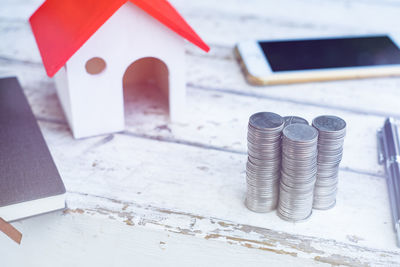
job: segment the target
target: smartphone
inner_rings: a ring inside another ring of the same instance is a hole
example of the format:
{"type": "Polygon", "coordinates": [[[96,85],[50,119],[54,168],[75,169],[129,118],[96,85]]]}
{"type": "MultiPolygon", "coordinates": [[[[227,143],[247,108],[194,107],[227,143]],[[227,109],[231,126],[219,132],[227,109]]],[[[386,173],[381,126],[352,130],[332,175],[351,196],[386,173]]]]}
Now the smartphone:
{"type": "Polygon", "coordinates": [[[254,41],[247,41],[236,44],[235,53],[249,83],[259,85],[317,81],[359,78],[400,75],[400,44],[392,37],[385,35],[376,35],[372,36],[358,36],[312,39],[280,40],[254,41]]]}

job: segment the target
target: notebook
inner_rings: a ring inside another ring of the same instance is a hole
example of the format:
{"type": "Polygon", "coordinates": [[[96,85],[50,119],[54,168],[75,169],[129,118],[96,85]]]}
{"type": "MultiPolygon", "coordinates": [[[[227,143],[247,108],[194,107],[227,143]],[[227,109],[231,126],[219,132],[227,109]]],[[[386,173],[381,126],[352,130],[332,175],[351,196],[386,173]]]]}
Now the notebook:
{"type": "Polygon", "coordinates": [[[0,79],[0,217],[8,222],[48,212],[65,208],[65,200],[66,190],[42,134],[17,78],[13,77],[0,79]]]}

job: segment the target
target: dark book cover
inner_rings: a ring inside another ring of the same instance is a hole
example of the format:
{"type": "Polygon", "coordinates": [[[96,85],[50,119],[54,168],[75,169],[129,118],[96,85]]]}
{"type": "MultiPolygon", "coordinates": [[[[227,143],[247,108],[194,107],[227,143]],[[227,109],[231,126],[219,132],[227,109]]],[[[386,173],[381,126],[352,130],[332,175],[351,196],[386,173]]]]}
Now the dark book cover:
{"type": "Polygon", "coordinates": [[[53,196],[60,195],[66,193],[65,188],[36,120],[21,87],[17,79],[14,77],[0,79],[0,208],[11,205],[53,196]]]}

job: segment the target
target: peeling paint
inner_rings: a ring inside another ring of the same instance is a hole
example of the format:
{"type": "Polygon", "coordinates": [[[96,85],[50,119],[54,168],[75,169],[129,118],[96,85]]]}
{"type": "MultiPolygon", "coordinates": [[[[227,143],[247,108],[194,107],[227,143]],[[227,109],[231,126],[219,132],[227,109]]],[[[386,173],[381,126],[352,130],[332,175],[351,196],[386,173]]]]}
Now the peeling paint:
{"type": "Polygon", "coordinates": [[[239,226],[231,225],[239,230],[248,233],[256,233],[260,235],[264,238],[275,244],[278,243],[309,254],[314,253],[319,254],[323,254],[324,252],[313,247],[311,244],[310,240],[303,238],[298,242],[294,244],[290,241],[291,235],[284,233],[277,233],[269,229],[252,226],[246,225],[241,225],[239,226]]]}
{"type": "Polygon", "coordinates": [[[351,258],[336,254],[333,254],[333,255],[325,257],[319,256],[314,257],[315,260],[323,263],[327,263],[332,265],[333,266],[345,266],[364,267],[370,267],[371,265],[367,263],[363,263],[356,259],[351,258]]]}
{"type": "Polygon", "coordinates": [[[276,245],[271,243],[260,241],[247,239],[235,237],[221,235],[219,234],[208,234],[210,235],[206,235],[204,238],[208,240],[209,239],[217,239],[222,238],[238,242],[248,242],[260,245],[275,247],[276,245]]]}
{"type": "Polygon", "coordinates": [[[297,257],[297,253],[291,252],[287,252],[283,250],[276,250],[263,247],[261,247],[257,248],[261,250],[273,252],[279,254],[284,254],[289,255],[295,257],[297,257]]]}
{"type": "Polygon", "coordinates": [[[222,221],[218,222],[219,225],[225,228],[228,227],[230,227],[234,225],[232,224],[227,223],[225,222],[222,221]]]}
{"type": "Polygon", "coordinates": [[[192,230],[188,229],[183,229],[179,227],[175,228],[176,229],[172,228],[174,230],[168,230],[169,232],[178,233],[186,235],[195,236],[195,234],[192,230]]]}
{"type": "Polygon", "coordinates": [[[274,249],[266,247],[263,247],[266,246],[270,246],[271,244],[254,240],[239,238],[227,236],[223,236],[216,234],[211,234],[204,237],[204,238],[208,240],[211,239],[215,239],[224,238],[228,240],[232,240],[231,243],[231,244],[235,244],[235,242],[232,242],[233,241],[239,242],[239,244],[245,247],[250,248],[254,248],[279,254],[285,255],[289,255],[295,257],[297,257],[297,253],[293,252],[288,252],[281,249],[274,249]],[[265,245],[261,246],[255,246],[252,244],[265,245]]]}
{"type": "Polygon", "coordinates": [[[358,243],[360,241],[364,240],[364,239],[355,235],[347,235],[346,238],[350,241],[356,243],[358,243]]]}
{"type": "Polygon", "coordinates": [[[125,223],[130,226],[134,226],[134,224],[131,219],[127,219],[123,221],[125,222],[125,223]]]}
{"type": "Polygon", "coordinates": [[[174,215],[184,215],[192,217],[198,219],[203,220],[201,219],[205,219],[205,217],[203,216],[190,214],[190,213],[183,212],[179,212],[165,209],[156,208],[155,210],[160,212],[162,213],[174,215]]]}
{"type": "Polygon", "coordinates": [[[193,228],[196,224],[197,221],[196,218],[193,218],[191,224],[190,223],[190,228],[193,229],[193,228]]]}
{"type": "Polygon", "coordinates": [[[68,209],[68,208],[64,210],[63,213],[65,214],[69,214],[74,213],[83,214],[85,211],[79,208],[73,209],[68,209]]]}
{"type": "Polygon", "coordinates": [[[159,247],[163,250],[167,249],[166,248],[166,242],[160,241],[159,243],[159,247]]]}
{"type": "MultiPolygon", "coordinates": [[[[139,225],[143,226],[148,224],[159,227],[168,232],[185,235],[201,237],[207,240],[213,239],[223,241],[231,245],[239,245],[251,249],[257,249],[283,255],[288,255],[294,257],[310,258],[316,261],[336,266],[369,266],[371,261],[380,264],[391,262],[391,259],[398,259],[399,254],[394,252],[378,251],[362,247],[319,238],[294,235],[282,232],[277,232],[269,229],[223,221],[216,218],[208,218],[188,213],[150,207],[141,207],[132,203],[117,201],[112,202],[120,205],[119,211],[115,211],[103,208],[89,209],[67,209],[64,213],[86,214],[89,215],[98,214],[111,216],[123,219],[122,222],[129,226],[139,225]],[[181,226],[171,226],[170,219],[177,220],[183,220],[181,226]],[[315,248],[314,244],[321,244],[325,247],[332,248],[325,251],[315,248]],[[147,212],[141,215],[129,211],[132,207],[136,210],[143,210],[147,212]],[[204,223],[210,227],[206,231],[202,230],[204,223]],[[347,252],[357,256],[351,257],[347,256],[347,252]],[[150,218],[146,215],[149,211],[152,214],[150,218]],[[155,216],[155,212],[159,212],[159,216],[155,216]],[[370,257],[377,254],[378,258],[370,257]],[[330,255],[328,251],[332,251],[330,255]],[[183,227],[185,224],[187,228],[183,227]]],[[[394,265],[399,264],[394,261],[394,265]]]]}

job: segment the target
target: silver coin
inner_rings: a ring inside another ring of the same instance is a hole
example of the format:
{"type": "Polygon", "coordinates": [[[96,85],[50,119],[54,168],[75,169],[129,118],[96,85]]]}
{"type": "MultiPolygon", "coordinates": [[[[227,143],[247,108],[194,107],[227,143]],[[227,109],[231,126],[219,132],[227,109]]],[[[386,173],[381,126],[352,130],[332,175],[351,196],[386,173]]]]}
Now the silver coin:
{"type": "Polygon", "coordinates": [[[318,131],[325,132],[341,132],[345,130],[346,126],[346,122],[342,119],[336,116],[328,115],[324,115],[322,116],[317,117],[313,120],[312,124],[318,131]]]}
{"type": "Polygon", "coordinates": [[[308,125],[300,124],[292,124],[287,126],[286,126],[283,131],[283,136],[291,141],[293,141],[298,142],[300,146],[301,144],[302,143],[311,143],[318,138],[318,131],[314,128],[308,125]]]}
{"type": "Polygon", "coordinates": [[[285,122],[284,123],[284,127],[288,126],[288,125],[297,123],[302,124],[309,125],[308,121],[306,119],[296,116],[287,116],[283,117],[283,118],[285,122]]]}
{"type": "Polygon", "coordinates": [[[282,117],[280,115],[270,112],[260,112],[252,115],[249,120],[249,124],[254,127],[258,129],[276,129],[281,127],[284,125],[284,121],[282,117]]]}

